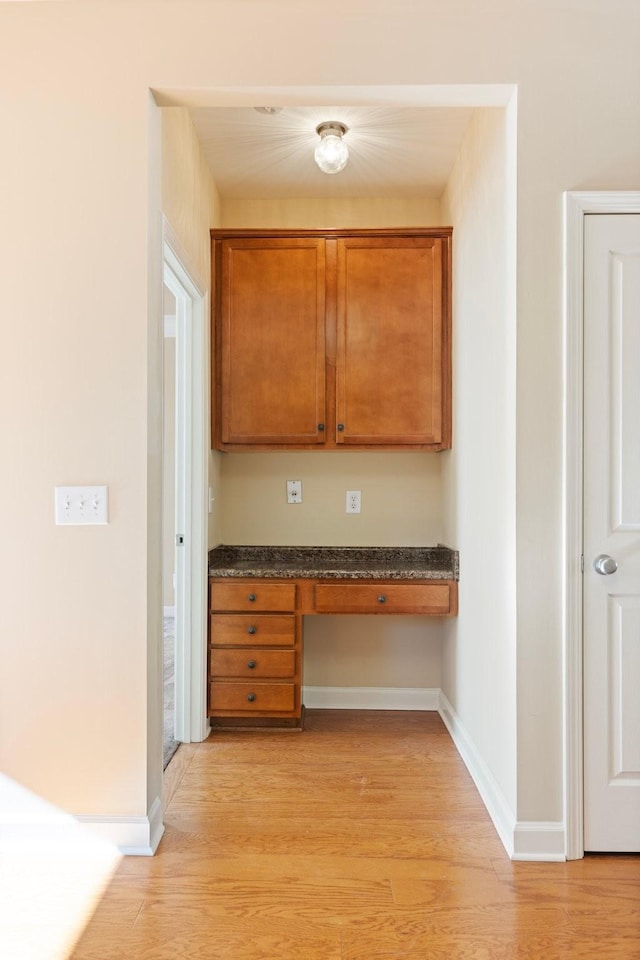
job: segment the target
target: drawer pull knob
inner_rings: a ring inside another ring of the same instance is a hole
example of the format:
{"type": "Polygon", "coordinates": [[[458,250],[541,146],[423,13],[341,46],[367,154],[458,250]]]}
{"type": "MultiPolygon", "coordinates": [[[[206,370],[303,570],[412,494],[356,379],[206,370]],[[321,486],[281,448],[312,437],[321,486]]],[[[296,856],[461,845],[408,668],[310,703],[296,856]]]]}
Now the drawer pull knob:
{"type": "Polygon", "coordinates": [[[325,429],[325,424],[323,423],[319,423],[318,426],[318,431],[323,432],[325,429]]]}
{"type": "Polygon", "coordinates": [[[248,669],[252,669],[256,667],[256,661],[254,660],[249,660],[247,664],[248,669]]]}
{"type": "Polygon", "coordinates": [[[255,693],[250,693],[249,695],[248,693],[247,700],[250,702],[254,702],[256,698],[256,697],[255,693]]]}
{"type": "Polygon", "coordinates": [[[248,600],[253,603],[256,599],[256,595],[254,593],[250,593],[248,596],[248,600]]]}
{"type": "Polygon", "coordinates": [[[250,627],[249,625],[247,632],[249,633],[247,634],[254,635],[256,632],[256,627],[252,625],[250,627]]]}
{"type": "Polygon", "coordinates": [[[381,603],[385,603],[386,601],[386,596],[384,595],[379,595],[377,598],[378,602],[381,603]]]}
{"type": "Polygon", "coordinates": [[[345,428],[344,429],[344,424],[340,423],[338,423],[337,426],[338,431],[342,432],[345,428]]]}

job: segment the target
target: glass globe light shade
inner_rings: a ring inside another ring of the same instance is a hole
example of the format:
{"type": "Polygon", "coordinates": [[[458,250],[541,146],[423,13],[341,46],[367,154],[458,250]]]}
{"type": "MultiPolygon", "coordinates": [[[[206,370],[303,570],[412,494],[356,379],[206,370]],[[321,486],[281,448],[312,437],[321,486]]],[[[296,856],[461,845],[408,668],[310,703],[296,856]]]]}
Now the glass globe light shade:
{"type": "Polygon", "coordinates": [[[314,158],[317,165],[325,174],[336,174],[343,170],[347,163],[349,156],[348,149],[342,138],[347,131],[346,125],[336,122],[328,122],[319,125],[316,130],[321,139],[315,150],[314,158]]]}

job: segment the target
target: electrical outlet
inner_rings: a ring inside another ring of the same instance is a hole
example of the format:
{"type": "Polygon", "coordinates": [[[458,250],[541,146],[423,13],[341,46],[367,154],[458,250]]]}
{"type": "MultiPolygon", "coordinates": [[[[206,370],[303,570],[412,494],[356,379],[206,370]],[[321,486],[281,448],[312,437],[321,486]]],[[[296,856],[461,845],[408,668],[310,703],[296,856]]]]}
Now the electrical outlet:
{"type": "Polygon", "coordinates": [[[300,480],[287,480],[287,503],[302,503],[302,484],[300,480]]]}
{"type": "Polygon", "coordinates": [[[346,491],[346,514],[359,514],[361,511],[361,491],[346,491]]]}

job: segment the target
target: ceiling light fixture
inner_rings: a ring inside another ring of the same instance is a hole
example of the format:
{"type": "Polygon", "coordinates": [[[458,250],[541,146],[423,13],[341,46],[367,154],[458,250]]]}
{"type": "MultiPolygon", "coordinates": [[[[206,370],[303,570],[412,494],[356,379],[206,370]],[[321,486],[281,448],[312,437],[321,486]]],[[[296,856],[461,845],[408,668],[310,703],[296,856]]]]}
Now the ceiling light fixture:
{"type": "Polygon", "coordinates": [[[346,125],[336,121],[322,122],[316,127],[316,131],[320,138],[320,142],[317,146],[314,153],[315,162],[322,171],[327,174],[336,174],[343,170],[349,158],[349,151],[342,138],[348,131],[346,125]]]}

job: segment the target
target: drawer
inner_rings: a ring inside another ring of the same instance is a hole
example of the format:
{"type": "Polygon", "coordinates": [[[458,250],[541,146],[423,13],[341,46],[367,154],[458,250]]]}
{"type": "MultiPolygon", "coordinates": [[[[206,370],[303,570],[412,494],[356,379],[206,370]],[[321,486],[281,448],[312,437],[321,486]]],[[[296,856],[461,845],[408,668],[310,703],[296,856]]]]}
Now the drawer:
{"type": "Polygon", "coordinates": [[[295,616],[250,615],[238,614],[212,614],[210,625],[210,641],[212,645],[259,646],[295,646],[295,616]]]}
{"type": "Polygon", "coordinates": [[[429,584],[405,582],[350,582],[317,583],[315,589],[315,610],[319,613],[396,614],[449,615],[455,614],[455,599],[457,595],[454,581],[435,581],[429,584]]]}
{"type": "Polygon", "coordinates": [[[237,682],[221,681],[210,684],[209,696],[210,714],[236,712],[263,714],[274,712],[289,712],[295,709],[295,684],[291,683],[237,682]]]}
{"type": "Polygon", "coordinates": [[[214,582],[210,584],[210,610],[215,611],[242,611],[255,610],[272,612],[287,611],[293,612],[295,607],[296,583],[270,583],[262,581],[236,581],[214,582]]]}
{"type": "Polygon", "coordinates": [[[214,649],[210,650],[210,677],[246,677],[294,679],[295,673],[295,650],[278,650],[250,649],[245,650],[231,649],[214,649]]]}

